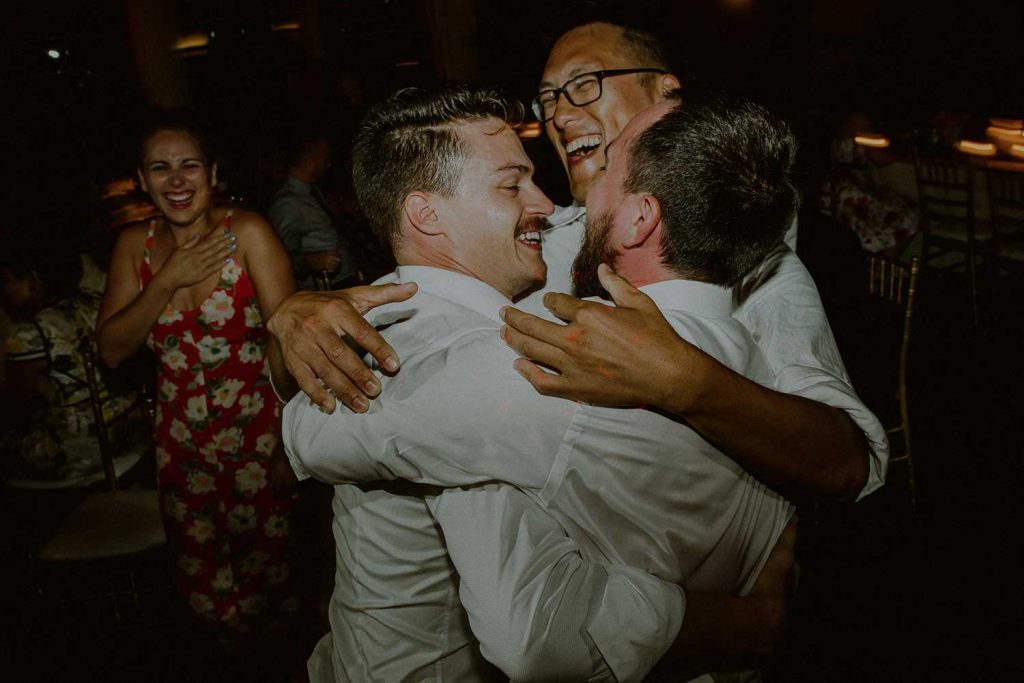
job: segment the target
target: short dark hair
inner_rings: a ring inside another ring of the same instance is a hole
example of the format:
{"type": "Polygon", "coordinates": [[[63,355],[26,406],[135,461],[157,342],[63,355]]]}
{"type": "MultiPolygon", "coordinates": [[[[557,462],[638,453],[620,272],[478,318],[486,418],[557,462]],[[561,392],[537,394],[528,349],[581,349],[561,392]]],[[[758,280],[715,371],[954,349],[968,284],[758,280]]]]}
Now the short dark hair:
{"type": "Polygon", "coordinates": [[[165,131],[183,132],[193,138],[199,147],[207,167],[214,162],[214,153],[204,128],[200,123],[192,110],[185,108],[158,108],[152,110],[148,115],[142,126],[138,137],[137,162],[141,169],[145,160],[145,148],[148,141],[156,134],[165,131]]]}
{"type": "Polygon", "coordinates": [[[522,104],[506,97],[495,89],[454,86],[445,89],[429,91],[417,88],[399,90],[370,110],[359,126],[353,148],[353,181],[360,206],[380,240],[394,249],[398,243],[401,227],[401,206],[408,194],[415,191],[427,191],[451,197],[457,187],[469,153],[455,128],[457,124],[494,117],[509,125],[519,125],[525,113],[522,104]]]}
{"type": "Polygon", "coordinates": [[[650,194],[659,200],[665,228],[662,255],[664,263],[682,276],[722,285],[736,284],[780,242],[800,203],[794,172],[797,142],[788,125],[754,102],[723,93],[688,89],[684,98],[678,89],[667,96],[676,105],[636,139],[630,147],[625,192],[650,194]]]}
{"type": "MultiPolygon", "coordinates": [[[[610,21],[598,20],[579,24],[572,30],[588,27],[606,26],[618,30],[622,45],[628,55],[634,62],[633,66],[640,68],[657,68],[668,72],[672,72],[663,44],[653,33],[635,26],[610,21]]],[[[654,73],[640,73],[637,77],[641,85],[645,87],[654,79],[659,76],[654,73]]]]}

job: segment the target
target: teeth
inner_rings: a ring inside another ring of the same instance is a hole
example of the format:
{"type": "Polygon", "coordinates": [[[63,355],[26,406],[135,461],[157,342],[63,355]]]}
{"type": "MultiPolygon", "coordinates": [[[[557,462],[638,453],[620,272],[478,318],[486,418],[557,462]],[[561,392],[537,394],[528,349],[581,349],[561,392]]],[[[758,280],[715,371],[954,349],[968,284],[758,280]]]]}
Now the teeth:
{"type": "Polygon", "coordinates": [[[180,202],[188,200],[192,195],[192,193],[184,193],[182,194],[167,194],[165,195],[170,201],[175,202],[180,202]]]}
{"type": "Polygon", "coordinates": [[[541,238],[541,233],[535,231],[533,232],[528,232],[520,234],[517,238],[518,240],[526,242],[540,242],[541,238]]]}
{"type": "Polygon", "coordinates": [[[601,141],[601,137],[598,135],[588,135],[573,140],[566,145],[566,153],[570,154],[583,147],[595,147],[599,145],[601,141]]]}

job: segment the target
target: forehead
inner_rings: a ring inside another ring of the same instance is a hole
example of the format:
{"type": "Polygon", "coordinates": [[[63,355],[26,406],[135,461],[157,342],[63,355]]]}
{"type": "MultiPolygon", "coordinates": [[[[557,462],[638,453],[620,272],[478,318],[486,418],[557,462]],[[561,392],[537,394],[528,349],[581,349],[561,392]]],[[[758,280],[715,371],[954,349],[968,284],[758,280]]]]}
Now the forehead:
{"type": "Polygon", "coordinates": [[[558,87],[566,80],[585,72],[605,69],[631,66],[631,59],[627,53],[621,37],[621,30],[616,27],[601,25],[595,25],[574,29],[561,37],[552,49],[547,61],[542,78],[541,87],[558,87]]]}
{"type": "Polygon", "coordinates": [[[510,125],[492,117],[484,120],[464,123],[459,125],[458,134],[469,150],[470,162],[485,171],[495,171],[515,166],[533,167],[518,137],[510,125]]]}
{"type": "Polygon", "coordinates": [[[187,132],[182,130],[160,130],[149,136],[145,143],[145,154],[146,158],[169,155],[202,157],[202,151],[197,140],[187,132]]]}

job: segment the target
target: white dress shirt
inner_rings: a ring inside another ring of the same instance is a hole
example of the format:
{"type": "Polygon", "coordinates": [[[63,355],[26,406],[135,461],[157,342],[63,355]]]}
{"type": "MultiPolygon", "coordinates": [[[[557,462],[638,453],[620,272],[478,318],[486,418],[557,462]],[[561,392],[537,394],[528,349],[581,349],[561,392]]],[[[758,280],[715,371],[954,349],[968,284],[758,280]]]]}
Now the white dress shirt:
{"type": "MultiPolygon", "coordinates": [[[[735,290],[733,316],[750,331],[774,372],[774,382],[766,385],[780,392],[804,397],[846,411],[865,435],[870,450],[868,478],[858,498],[862,498],[884,485],[889,455],[888,441],[881,423],[858,397],[850,382],[812,277],[795,253],[796,225],[794,220],[780,245],[735,290]]],[[[546,315],[542,299],[546,292],[571,292],[571,265],[582,243],[585,231],[586,208],[575,205],[558,207],[549,219],[552,227],[543,233],[544,257],[548,267],[548,280],[543,288],[516,302],[519,308],[540,315],[546,315]]]]}
{"type": "MultiPolygon", "coordinates": [[[[463,583],[461,598],[486,655],[513,676],[529,674],[529,664],[549,674],[555,666],[589,667],[606,663],[617,680],[639,680],[673,641],[681,619],[682,600],[674,588],[652,578],[706,592],[741,593],[748,591],[792,512],[791,505],[681,423],[646,410],[602,408],[541,396],[511,368],[515,354],[498,339],[498,309],[509,302],[482,282],[452,272],[422,267],[401,267],[399,281],[415,281],[421,289],[411,301],[380,307],[371,318],[403,359],[403,368],[394,378],[382,378],[383,391],[368,413],[360,415],[342,408],[324,416],[304,398],[295,399],[285,408],[284,445],[297,473],[333,483],[401,479],[437,486],[486,485],[446,494],[431,504],[463,583]],[[519,487],[562,525],[561,531],[541,514],[526,516],[529,501],[507,486],[486,486],[495,479],[519,487]],[[581,641],[576,659],[566,662],[565,639],[581,641]]],[[[744,327],[731,317],[732,291],[702,283],[672,280],[644,287],[679,334],[736,371],[762,383],[771,383],[771,371],[744,327]]]]}

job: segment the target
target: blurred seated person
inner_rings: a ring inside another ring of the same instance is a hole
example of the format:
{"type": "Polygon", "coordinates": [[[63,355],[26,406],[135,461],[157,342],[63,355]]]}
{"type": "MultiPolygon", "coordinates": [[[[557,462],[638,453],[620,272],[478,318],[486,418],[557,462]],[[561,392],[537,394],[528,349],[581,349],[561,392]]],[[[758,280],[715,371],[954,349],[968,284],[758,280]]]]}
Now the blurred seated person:
{"type": "Polygon", "coordinates": [[[864,250],[875,253],[881,252],[890,257],[897,258],[919,229],[919,217],[913,203],[891,190],[877,185],[872,176],[871,167],[890,163],[895,159],[886,149],[868,148],[856,143],[854,137],[859,134],[872,132],[872,124],[862,112],[855,112],[846,117],[841,123],[831,143],[830,152],[831,168],[822,191],[823,209],[840,224],[856,233],[864,250]]]}
{"type": "Polygon", "coordinates": [[[287,178],[275,195],[268,211],[268,219],[278,233],[291,258],[297,284],[304,289],[318,289],[318,280],[332,290],[360,283],[355,252],[339,232],[334,213],[317,184],[324,178],[331,166],[330,145],[322,135],[312,134],[296,137],[289,149],[287,178]]]}
{"type": "MultiPolygon", "coordinates": [[[[0,465],[5,479],[21,479],[70,484],[82,480],[91,480],[103,470],[85,369],[84,348],[89,344],[95,351],[94,332],[102,293],[82,288],[83,260],[74,250],[60,248],[61,240],[44,240],[35,235],[34,245],[23,237],[6,243],[0,263],[0,278],[3,284],[2,304],[11,321],[4,343],[6,381],[3,391],[0,419],[4,424],[0,441],[0,465]]],[[[135,393],[105,385],[103,376],[97,375],[105,416],[109,418],[126,410],[134,400],[135,393]]],[[[126,428],[143,428],[138,423],[122,425],[126,428]]]]}

